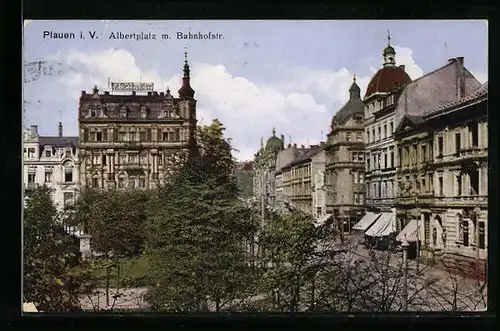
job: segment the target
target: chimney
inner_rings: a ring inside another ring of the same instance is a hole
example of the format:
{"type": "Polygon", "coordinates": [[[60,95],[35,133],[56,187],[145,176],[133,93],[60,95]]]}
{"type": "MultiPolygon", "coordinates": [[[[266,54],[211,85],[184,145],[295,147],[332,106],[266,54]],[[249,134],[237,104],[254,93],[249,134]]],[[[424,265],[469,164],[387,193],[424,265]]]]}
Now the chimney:
{"type": "Polygon", "coordinates": [[[297,144],[295,142],[293,145],[294,148],[297,148],[297,144]]]}
{"type": "Polygon", "coordinates": [[[164,92],[160,92],[160,96],[164,96],[164,92]]]}
{"type": "Polygon", "coordinates": [[[158,92],[157,91],[153,91],[153,95],[158,96],[158,92]]]}
{"type": "Polygon", "coordinates": [[[152,94],[151,90],[150,92],[149,90],[147,93],[148,96],[151,96],[152,94]]]}
{"type": "Polygon", "coordinates": [[[281,134],[280,138],[281,136],[281,140],[284,147],[285,145],[285,138],[284,134],[281,134]]]}
{"type": "Polygon", "coordinates": [[[304,145],[301,145],[301,149],[304,149],[304,145]]]}
{"type": "Polygon", "coordinates": [[[136,91],[132,91],[132,96],[135,96],[136,95],[136,91]]]}
{"type": "Polygon", "coordinates": [[[81,93],[82,96],[86,95],[86,91],[84,90],[82,90],[81,93]]]}
{"type": "Polygon", "coordinates": [[[110,95],[109,91],[105,91],[104,94],[105,95],[110,95]]]}
{"type": "Polygon", "coordinates": [[[290,142],[287,146],[287,148],[291,148],[292,146],[292,144],[290,142]]]}
{"type": "Polygon", "coordinates": [[[61,137],[63,136],[63,127],[62,122],[59,122],[58,129],[58,136],[61,137]]]}
{"type": "Polygon", "coordinates": [[[463,66],[464,64],[464,57],[458,57],[456,58],[460,65],[463,66]]]}
{"type": "Polygon", "coordinates": [[[405,69],[405,65],[401,65],[398,67],[404,71],[405,69]]]}
{"type": "Polygon", "coordinates": [[[325,144],[324,140],[323,142],[322,140],[320,143],[320,146],[324,146],[325,144]]]}
{"type": "Polygon", "coordinates": [[[36,125],[31,125],[30,128],[31,136],[33,137],[38,135],[38,126],[36,125]]]}

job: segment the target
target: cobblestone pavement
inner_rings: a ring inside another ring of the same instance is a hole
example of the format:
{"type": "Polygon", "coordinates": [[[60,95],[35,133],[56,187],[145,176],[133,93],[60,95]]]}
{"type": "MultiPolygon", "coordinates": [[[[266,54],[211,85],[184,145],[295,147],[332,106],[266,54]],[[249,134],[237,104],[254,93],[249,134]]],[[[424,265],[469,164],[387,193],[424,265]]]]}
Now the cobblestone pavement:
{"type": "Polygon", "coordinates": [[[146,288],[113,289],[113,288],[109,289],[109,305],[106,304],[106,292],[105,288],[100,288],[91,295],[81,296],[80,301],[83,309],[89,311],[94,311],[118,309],[130,309],[147,308],[147,305],[144,300],[144,296],[147,290],[146,288]]]}

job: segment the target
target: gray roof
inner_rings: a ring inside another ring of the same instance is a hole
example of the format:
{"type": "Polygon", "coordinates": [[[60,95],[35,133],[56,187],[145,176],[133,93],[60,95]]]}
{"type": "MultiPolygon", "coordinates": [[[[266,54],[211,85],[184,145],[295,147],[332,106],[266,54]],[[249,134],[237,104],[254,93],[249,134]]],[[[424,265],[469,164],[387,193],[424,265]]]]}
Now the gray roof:
{"type": "Polygon", "coordinates": [[[46,146],[44,145],[49,145],[55,147],[61,147],[72,146],[77,147],[78,145],[78,137],[71,137],[65,136],[67,137],[51,136],[40,136],[39,139],[41,145],[46,146]]]}
{"type": "Polygon", "coordinates": [[[424,117],[429,117],[436,114],[448,109],[475,101],[484,97],[488,96],[488,81],[478,88],[462,98],[458,100],[454,101],[429,109],[424,112],[424,117]]]}
{"type": "Polygon", "coordinates": [[[357,114],[364,114],[364,109],[365,105],[361,99],[351,99],[333,116],[333,121],[339,124],[344,124],[352,115],[357,114]]]}
{"type": "Polygon", "coordinates": [[[406,85],[398,101],[395,112],[396,118],[396,126],[398,126],[404,115],[409,114],[423,116],[425,110],[441,107],[444,105],[457,101],[459,94],[457,90],[457,79],[463,72],[465,92],[466,95],[477,89],[481,85],[473,75],[457,60],[452,60],[447,64],[414,80],[406,85]]]}
{"type": "Polygon", "coordinates": [[[316,146],[302,149],[298,150],[299,154],[297,158],[289,163],[282,167],[282,169],[296,165],[308,160],[312,157],[320,152],[325,149],[325,145],[318,145],[320,146],[316,146]]]}

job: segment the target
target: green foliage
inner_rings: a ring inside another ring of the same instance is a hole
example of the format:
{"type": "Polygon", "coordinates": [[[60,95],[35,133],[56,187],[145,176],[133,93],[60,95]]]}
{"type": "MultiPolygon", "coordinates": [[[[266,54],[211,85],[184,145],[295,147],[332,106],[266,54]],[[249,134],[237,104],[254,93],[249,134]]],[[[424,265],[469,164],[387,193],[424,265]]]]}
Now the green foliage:
{"type": "Polygon", "coordinates": [[[207,311],[212,304],[218,312],[227,304],[242,295],[250,282],[251,274],[246,258],[245,241],[253,236],[254,227],[249,216],[249,211],[238,199],[238,188],[234,173],[235,165],[231,155],[231,146],[223,137],[224,127],[215,119],[210,126],[200,128],[199,154],[188,161],[160,191],[156,199],[151,202],[147,232],[147,253],[149,257],[151,287],[148,292],[147,299],[153,310],[174,311],[207,311]]]}
{"type": "Polygon", "coordinates": [[[238,169],[235,174],[238,182],[238,186],[240,190],[242,198],[248,198],[253,196],[253,172],[250,170],[244,170],[238,169]]]}
{"type": "Polygon", "coordinates": [[[24,210],[23,219],[24,230],[23,235],[23,281],[24,301],[29,302],[34,302],[36,307],[41,311],[50,312],[63,312],[80,310],[78,296],[88,290],[89,275],[85,273],[76,275],[70,272],[71,268],[75,266],[78,258],[69,245],[72,240],[62,229],[60,225],[56,222],[58,217],[56,210],[52,202],[49,189],[44,186],[33,191],[24,210]]]}
{"type": "Polygon", "coordinates": [[[303,290],[313,282],[329,257],[330,251],[325,249],[329,243],[334,242],[337,235],[336,231],[328,224],[318,227],[313,226],[312,216],[297,212],[280,215],[273,215],[269,225],[264,228],[259,238],[262,254],[262,263],[266,266],[272,266],[265,271],[261,279],[261,290],[265,293],[272,293],[271,298],[273,310],[299,312],[305,304],[303,290]]]}
{"type": "Polygon", "coordinates": [[[151,192],[142,190],[106,191],[88,191],[83,191],[73,207],[73,211],[74,223],[80,224],[91,237],[92,243],[92,249],[99,252],[107,253],[111,251],[118,255],[125,256],[134,256],[140,253],[144,244],[144,235],[143,228],[146,218],[145,207],[151,196],[151,192]]]}

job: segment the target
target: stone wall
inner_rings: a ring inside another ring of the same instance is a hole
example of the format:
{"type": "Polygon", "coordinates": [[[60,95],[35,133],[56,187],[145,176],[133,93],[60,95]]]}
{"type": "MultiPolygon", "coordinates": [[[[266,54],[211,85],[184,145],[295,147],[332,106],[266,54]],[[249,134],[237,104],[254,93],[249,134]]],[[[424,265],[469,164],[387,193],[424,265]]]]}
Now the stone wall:
{"type": "Polygon", "coordinates": [[[434,257],[433,261],[435,267],[452,272],[452,273],[462,275],[469,278],[479,279],[479,280],[483,281],[487,279],[487,261],[482,259],[477,260],[477,259],[470,257],[451,253],[447,253],[440,251],[434,251],[434,257]],[[477,264],[480,266],[477,269],[477,264]]]}

